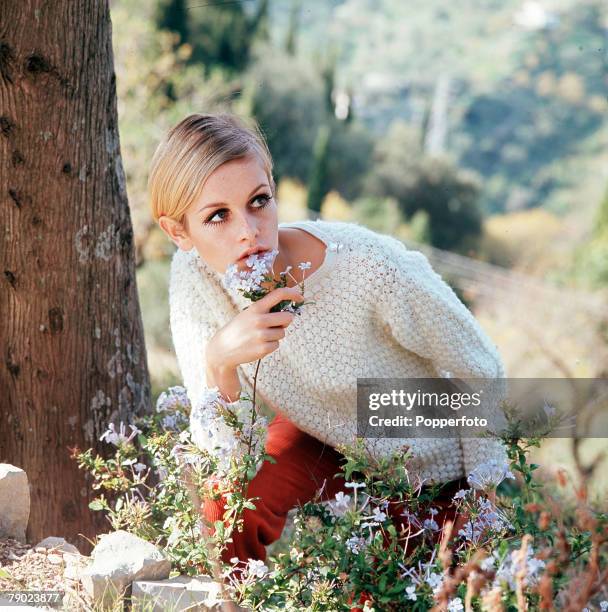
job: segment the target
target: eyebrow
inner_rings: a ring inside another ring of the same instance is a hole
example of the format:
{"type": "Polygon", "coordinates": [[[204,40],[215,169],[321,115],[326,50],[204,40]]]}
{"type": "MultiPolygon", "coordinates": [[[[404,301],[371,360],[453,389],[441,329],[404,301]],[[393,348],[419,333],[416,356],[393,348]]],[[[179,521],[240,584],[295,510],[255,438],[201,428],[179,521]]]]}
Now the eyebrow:
{"type": "MultiPolygon", "coordinates": [[[[217,202],[219,203],[213,203],[207,204],[199,209],[197,212],[199,213],[208,208],[216,206],[225,206],[228,204],[221,202],[217,202]]],[[[266,183],[262,183],[255,188],[251,191],[248,197],[249,198],[258,190],[262,187],[264,186],[268,186],[268,184],[266,183]]]]}

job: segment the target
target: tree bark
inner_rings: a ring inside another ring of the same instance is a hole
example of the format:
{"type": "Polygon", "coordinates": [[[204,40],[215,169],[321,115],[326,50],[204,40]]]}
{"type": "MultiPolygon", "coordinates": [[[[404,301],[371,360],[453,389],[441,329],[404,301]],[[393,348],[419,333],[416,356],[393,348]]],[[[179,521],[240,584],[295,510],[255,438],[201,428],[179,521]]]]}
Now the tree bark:
{"type": "Polygon", "coordinates": [[[31,513],[26,537],[32,544],[49,535],[64,537],[86,553],[91,550],[87,539],[110,529],[105,519],[87,508],[93,496],[89,480],[70,456],[69,448],[109,450],[99,438],[110,422],[131,422],[133,415],[149,412],[151,401],[143,328],[136,287],[133,236],[119,141],[109,2],[0,0],[0,215],[2,219],[0,242],[0,460],[25,469],[31,487],[31,513]]]}

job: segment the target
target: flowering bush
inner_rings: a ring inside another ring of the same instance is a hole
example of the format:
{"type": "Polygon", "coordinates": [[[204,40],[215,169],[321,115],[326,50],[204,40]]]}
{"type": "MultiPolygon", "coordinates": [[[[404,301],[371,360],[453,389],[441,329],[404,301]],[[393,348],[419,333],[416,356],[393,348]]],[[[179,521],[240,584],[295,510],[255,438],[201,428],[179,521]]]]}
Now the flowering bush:
{"type": "MultiPolygon", "coordinates": [[[[118,433],[112,424],[102,438],[116,449],[109,459],[75,451],[74,456],[94,477],[93,489],[104,491],[90,506],[106,512],[113,529],[124,528],[161,547],[173,562],[173,574],[211,574],[224,580],[228,595],[240,604],[259,610],[447,610],[608,610],[608,514],[588,505],[584,481],[574,505],[533,475],[538,466],[527,462],[530,449],[540,444],[540,438],[525,439],[513,433],[519,431],[512,412],[506,411],[510,424],[503,438],[510,461],[505,465],[492,462],[478,466],[466,478],[471,488],[455,492],[452,503],[464,522],[451,538],[451,524],[447,524],[440,540],[435,503],[439,487],[421,488],[422,482],[412,482],[407,454],[370,461],[361,439],[338,449],[346,457],[342,469],[346,488],[329,501],[321,501],[321,489],[315,499],[295,510],[293,532],[284,534],[280,549],[265,562],[258,560],[221,562],[221,553],[234,530],[241,528],[244,508],[255,508],[255,499],[246,499],[245,490],[264,460],[275,461],[263,450],[268,421],[256,413],[255,397],[241,396],[236,402],[226,402],[216,389],[209,389],[192,409],[185,389],[174,386],[159,396],[155,414],[136,420],[128,436],[122,423],[118,433]],[[197,512],[200,497],[215,497],[226,496],[226,511],[222,521],[215,522],[213,535],[197,512]],[[404,523],[398,531],[390,513],[397,506],[404,523]],[[410,537],[416,546],[403,546],[410,537]]],[[[262,286],[239,274],[240,291],[259,296],[262,286]]],[[[566,487],[566,478],[560,473],[559,486],[566,487]]],[[[261,274],[253,259],[254,276],[261,274]]]]}

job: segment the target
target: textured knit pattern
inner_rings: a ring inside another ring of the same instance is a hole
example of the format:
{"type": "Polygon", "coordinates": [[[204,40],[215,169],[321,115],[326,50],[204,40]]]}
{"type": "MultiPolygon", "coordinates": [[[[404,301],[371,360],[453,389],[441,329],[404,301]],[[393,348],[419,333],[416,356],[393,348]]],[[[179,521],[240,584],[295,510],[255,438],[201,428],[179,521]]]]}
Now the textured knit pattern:
{"type": "MultiPolygon", "coordinates": [[[[471,313],[420,252],[408,249],[398,239],[372,231],[359,224],[316,220],[280,224],[280,227],[299,227],[320,239],[328,247],[321,267],[305,279],[305,298],[315,303],[303,306],[301,315],[295,317],[278,349],[261,360],[255,394],[272,409],[281,411],[302,430],[330,445],[352,444],[356,437],[357,378],[425,378],[449,376],[456,378],[505,378],[504,367],[497,350],[471,313]]],[[[222,276],[207,266],[194,248],[187,252],[177,249],[172,260],[170,278],[170,321],[176,356],[190,400],[194,404],[205,390],[205,346],[208,339],[251,301],[225,287],[222,276]]],[[[492,459],[507,460],[504,445],[498,440],[467,438],[369,438],[364,441],[372,456],[387,456],[407,445],[412,451],[411,470],[424,479],[444,482],[466,476],[478,465],[492,459]]],[[[251,395],[256,361],[237,367],[244,390],[251,395]]]]}

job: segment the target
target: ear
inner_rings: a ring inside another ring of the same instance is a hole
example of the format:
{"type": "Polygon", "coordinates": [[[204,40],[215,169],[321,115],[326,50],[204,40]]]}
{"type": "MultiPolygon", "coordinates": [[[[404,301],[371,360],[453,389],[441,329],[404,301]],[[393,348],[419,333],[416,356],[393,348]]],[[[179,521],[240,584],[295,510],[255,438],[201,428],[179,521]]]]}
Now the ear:
{"type": "Polygon", "coordinates": [[[159,218],[158,223],[161,229],[171,241],[175,243],[177,247],[185,251],[190,251],[194,245],[185,228],[182,224],[164,215],[159,218]]]}

